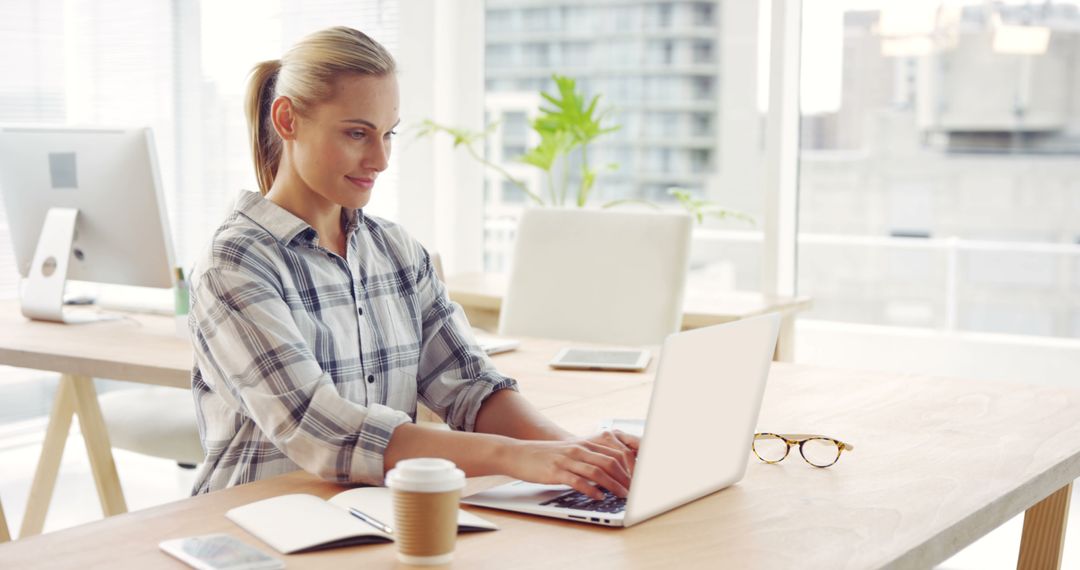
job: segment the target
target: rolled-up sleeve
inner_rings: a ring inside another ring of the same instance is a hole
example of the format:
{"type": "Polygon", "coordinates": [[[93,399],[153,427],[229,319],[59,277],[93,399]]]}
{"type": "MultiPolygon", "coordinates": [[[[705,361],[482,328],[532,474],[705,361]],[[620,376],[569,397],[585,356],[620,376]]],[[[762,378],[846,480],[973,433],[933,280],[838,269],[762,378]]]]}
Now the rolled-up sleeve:
{"type": "Polygon", "coordinates": [[[428,253],[417,244],[418,263],[417,287],[422,317],[422,346],[418,378],[418,398],[455,430],[475,431],[476,418],[485,399],[498,390],[518,388],[516,381],[497,372],[491,360],[479,347],[461,307],[450,300],[445,287],[435,274],[428,253]]]}
{"type": "Polygon", "coordinates": [[[299,329],[282,294],[264,279],[256,278],[242,270],[211,268],[194,284],[192,309],[197,339],[196,364],[203,372],[204,381],[236,412],[251,419],[273,444],[299,467],[324,479],[340,482],[382,484],[384,475],[384,453],[395,427],[411,421],[409,414],[378,404],[364,406],[342,398],[329,375],[321,368],[299,329]]]}

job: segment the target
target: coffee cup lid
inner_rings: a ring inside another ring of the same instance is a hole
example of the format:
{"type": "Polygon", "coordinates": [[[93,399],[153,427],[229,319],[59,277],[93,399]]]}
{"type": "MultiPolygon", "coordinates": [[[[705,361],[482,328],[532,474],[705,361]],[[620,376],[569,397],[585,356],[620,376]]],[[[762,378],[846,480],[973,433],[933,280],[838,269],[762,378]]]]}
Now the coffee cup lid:
{"type": "Polygon", "coordinates": [[[386,475],[386,483],[388,487],[405,491],[437,493],[464,488],[465,483],[465,476],[463,471],[456,468],[455,464],[449,460],[437,458],[417,458],[397,462],[396,466],[386,475]]]}

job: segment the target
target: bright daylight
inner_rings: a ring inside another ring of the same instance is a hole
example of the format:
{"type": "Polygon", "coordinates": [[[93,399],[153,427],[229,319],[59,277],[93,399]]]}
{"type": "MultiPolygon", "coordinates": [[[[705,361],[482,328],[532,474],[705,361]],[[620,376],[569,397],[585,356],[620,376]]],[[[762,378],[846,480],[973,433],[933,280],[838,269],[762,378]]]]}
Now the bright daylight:
{"type": "Polygon", "coordinates": [[[1080,0],[3,0],[0,8],[0,266],[0,568],[261,570],[317,567],[861,569],[1024,570],[1080,568],[1080,512],[1070,497],[1080,463],[1080,0]]]}

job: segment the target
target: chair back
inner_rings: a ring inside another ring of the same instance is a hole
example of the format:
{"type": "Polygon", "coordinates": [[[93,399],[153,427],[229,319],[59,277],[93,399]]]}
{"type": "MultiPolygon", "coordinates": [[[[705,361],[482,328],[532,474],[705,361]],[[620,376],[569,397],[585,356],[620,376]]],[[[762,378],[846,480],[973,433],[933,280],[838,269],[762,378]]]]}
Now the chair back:
{"type": "Polygon", "coordinates": [[[630,345],[658,344],[681,325],[683,296],[689,257],[692,221],[688,213],[628,212],[574,209],[538,208],[526,210],[520,220],[507,292],[501,308],[499,334],[506,336],[537,336],[578,341],[630,345]]]}

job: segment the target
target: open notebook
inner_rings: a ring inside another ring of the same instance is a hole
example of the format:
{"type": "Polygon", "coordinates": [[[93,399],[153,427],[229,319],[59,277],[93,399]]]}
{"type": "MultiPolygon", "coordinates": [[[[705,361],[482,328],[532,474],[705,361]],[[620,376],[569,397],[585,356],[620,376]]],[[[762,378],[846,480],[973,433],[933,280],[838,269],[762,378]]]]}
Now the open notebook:
{"type": "MultiPolygon", "coordinates": [[[[288,554],[333,547],[393,541],[392,536],[351,515],[347,510],[352,507],[377,520],[393,526],[392,496],[390,489],[383,487],[362,487],[347,490],[326,500],[307,494],[290,494],[266,499],[231,509],[225,514],[229,519],[283,554],[288,554]]],[[[464,510],[458,510],[458,532],[497,530],[496,525],[464,510]]]]}

